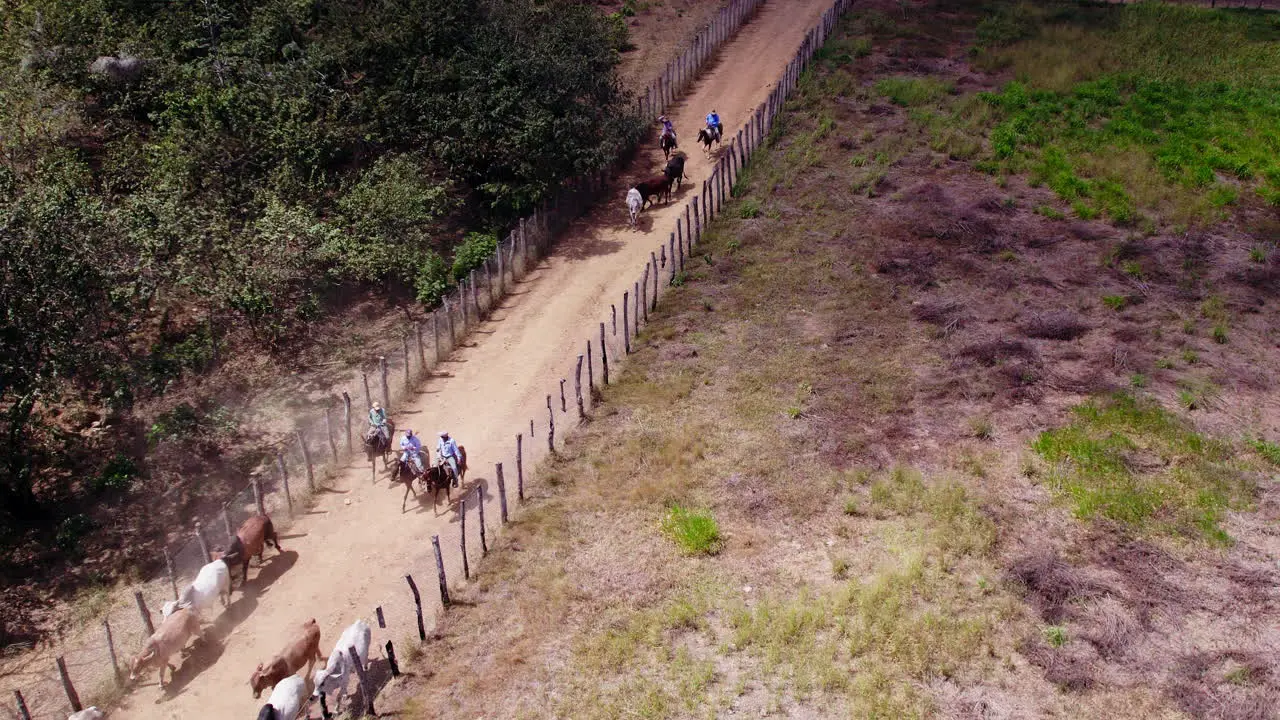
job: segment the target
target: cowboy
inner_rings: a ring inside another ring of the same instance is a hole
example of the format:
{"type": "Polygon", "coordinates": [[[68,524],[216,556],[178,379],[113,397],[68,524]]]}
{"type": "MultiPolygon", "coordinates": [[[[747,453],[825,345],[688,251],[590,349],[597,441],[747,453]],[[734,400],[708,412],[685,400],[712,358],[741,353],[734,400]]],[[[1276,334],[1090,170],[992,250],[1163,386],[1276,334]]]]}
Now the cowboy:
{"type": "Polygon", "coordinates": [[[385,443],[389,440],[388,425],[388,420],[386,412],[379,403],[374,403],[369,412],[369,423],[370,427],[376,430],[381,441],[385,443]]]}
{"type": "Polygon", "coordinates": [[[407,429],[404,434],[400,443],[400,448],[402,452],[400,460],[403,463],[411,459],[420,475],[424,470],[421,454],[421,442],[412,429],[407,429]]]}
{"type": "Polygon", "coordinates": [[[722,127],[720,119],[715,109],[713,109],[706,117],[707,127],[714,132],[717,140],[722,139],[722,127]]]}
{"type": "Polygon", "coordinates": [[[459,461],[460,455],[457,443],[452,439],[447,431],[441,431],[439,434],[439,439],[437,447],[437,455],[442,463],[447,463],[451,469],[453,474],[452,483],[454,487],[458,487],[459,479],[459,461]]]}
{"type": "Polygon", "coordinates": [[[674,143],[676,140],[676,133],[672,121],[668,119],[666,115],[661,115],[659,120],[663,127],[663,136],[670,135],[674,143]]]}

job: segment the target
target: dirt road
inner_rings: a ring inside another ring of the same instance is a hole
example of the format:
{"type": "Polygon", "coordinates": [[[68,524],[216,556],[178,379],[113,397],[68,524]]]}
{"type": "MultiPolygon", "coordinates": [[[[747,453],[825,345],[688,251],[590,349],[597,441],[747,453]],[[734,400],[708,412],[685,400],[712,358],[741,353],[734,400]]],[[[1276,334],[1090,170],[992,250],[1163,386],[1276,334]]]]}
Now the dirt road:
{"type": "MultiPolygon", "coordinates": [[[[283,646],[293,626],[313,616],[320,621],[324,654],[354,617],[371,617],[374,606],[384,607],[389,629],[375,631],[376,646],[393,639],[406,652],[403,641],[417,636],[404,573],[413,573],[430,614],[439,604],[430,536],[439,534],[448,561],[451,584],[462,581],[457,508],[433,510],[429,502],[400,513],[401,490],[390,488],[384,478],[371,485],[367,466],[355,464],[281,540],[288,552],[251,571],[248,587],[214,625],[213,641],[186,660],[173,686],[161,693],[153,672],[132,692],[114,718],[194,720],[254,717],[264,699],[253,700],[247,682],[252,669],[283,646]]],[[[473,468],[467,485],[486,488],[486,512],[491,538],[498,523],[493,462],[504,462],[508,491],[514,504],[514,436],[536,418],[538,437],[525,440],[525,465],[530,468],[545,449],[546,395],[554,392],[557,425],[563,432],[577,415],[570,395],[568,414],[559,411],[559,379],[572,378],[571,369],[588,338],[598,338],[598,322],[609,319],[609,309],[638,278],[650,253],[667,240],[683,201],[645,211],[639,231],[628,228],[623,200],[627,182],[619,177],[615,198],[578,223],[547,258],[467,341],[409,407],[392,409],[397,425],[421,431],[433,446],[435,431],[447,428],[467,447],[473,468]]],[[[766,95],[807,31],[829,4],[829,0],[795,0],[767,4],[722,51],[683,100],[670,111],[689,157],[686,186],[676,199],[689,199],[709,173],[710,163],[692,141],[707,111],[718,109],[728,131],[735,131],[766,95]]],[[[630,170],[636,177],[660,168],[661,154],[653,150],[639,158],[630,170]]],[[[468,543],[473,560],[480,554],[474,510],[469,510],[468,543]]]]}

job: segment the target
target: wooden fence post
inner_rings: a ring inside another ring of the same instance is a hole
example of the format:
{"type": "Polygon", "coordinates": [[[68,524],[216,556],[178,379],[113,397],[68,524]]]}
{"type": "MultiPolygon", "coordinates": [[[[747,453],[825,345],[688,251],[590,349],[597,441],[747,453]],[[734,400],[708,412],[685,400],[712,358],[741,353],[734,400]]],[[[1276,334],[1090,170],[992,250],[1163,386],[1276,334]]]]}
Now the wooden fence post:
{"type": "Polygon", "coordinates": [[[466,550],[466,500],[464,496],[459,502],[460,534],[460,547],[464,572],[464,579],[469,580],[469,562],[466,550]]]}
{"type": "Polygon", "coordinates": [[[517,490],[518,500],[524,502],[523,462],[522,460],[523,450],[523,434],[517,434],[517,454],[516,458],[517,478],[517,490]]]}
{"type": "Polygon", "coordinates": [[[551,403],[552,397],[549,393],[546,397],[546,402],[549,415],[549,429],[547,438],[549,451],[554,455],[554,435],[555,431],[554,418],[554,411],[551,403]]]}
{"type": "Polygon", "coordinates": [[[327,407],[325,409],[325,420],[329,446],[330,445],[332,461],[336,465],[338,461],[338,452],[332,424],[331,409],[327,407]]]}
{"type": "Polygon", "coordinates": [[[691,247],[687,250],[682,237],[677,238],[677,254],[679,270],[682,272],[684,271],[686,256],[691,249],[691,247]]]}
{"type": "Polygon", "coordinates": [[[411,575],[406,573],[405,578],[411,590],[416,608],[417,624],[418,633],[421,641],[425,641],[426,637],[420,593],[411,575]]]}
{"type": "Polygon", "coordinates": [[[450,605],[450,599],[447,586],[446,575],[438,535],[433,535],[431,540],[437,565],[439,586],[442,604],[447,609],[450,605]]]}
{"type": "Polygon", "coordinates": [[[505,525],[509,522],[507,501],[502,463],[496,463],[495,467],[496,469],[497,486],[499,495],[500,513],[501,522],[505,525]]]}
{"type": "Polygon", "coordinates": [[[648,263],[646,263],[643,275],[642,284],[642,292],[640,298],[641,310],[637,314],[637,320],[640,316],[641,312],[643,313],[644,322],[646,325],[650,322],[648,317],[649,307],[648,290],[649,282],[650,268],[648,263]]]}
{"type": "Polygon", "coordinates": [[[441,344],[440,340],[441,336],[440,329],[439,314],[439,310],[434,310],[432,314],[432,326],[434,346],[434,350],[433,357],[434,357],[433,366],[438,365],[441,361],[441,344]]]}
{"type": "Polygon", "coordinates": [[[448,324],[449,338],[449,348],[451,352],[456,346],[457,339],[453,314],[448,301],[447,297],[443,299],[443,306],[448,324]]]}
{"type": "Polygon", "coordinates": [[[360,660],[359,656],[355,647],[351,645],[347,650],[351,665],[355,668],[362,700],[362,705],[356,713],[357,717],[370,716],[376,716],[373,700],[373,688],[367,676],[366,671],[360,660]]]}
{"type": "Polygon", "coordinates": [[[388,364],[385,356],[379,356],[379,360],[381,381],[382,398],[384,407],[390,412],[391,406],[389,399],[388,374],[388,364]]]}
{"type": "Polygon", "coordinates": [[[171,584],[174,600],[179,599],[179,594],[176,581],[176,576],[171,556],[166,547],[162,548],[166,564],[167,573],[171,584]]]}
{"type": "Polygon", "coordinates": [[[20,720],[32,720],[30,712],[20,691],[15,689],[13,692],[20,720]]]}
{"type": "Polygon", "coordinates": [[[76,712],[83,710],[83,706],[69,676],[63,655],[56,658],[56,665],[61,679],[62,685],[73,711],[76,712]]]}
{"type": "Polygon", "coordinates": [[[567,406],[565,392],[565,384],[566,380],[562,378],[559,381],[560,398],[561,402],[562,412],[567,412],[567,406]]]}
{"type": "Polygon", "coordinates": [[[676,248],[676,241],[674,232],[669,239],[671,262],[670,271],[671,275],[670,280],[670,284],[674,287],[677,275],[678,274],[676,248]]]}
{"type": "Polygon", "coordinates": [[[346,447],[348,453],[353,453],[352,426],[351,400],[348,392],[344,390],[342,394],[344,406],[344,422],[346,430],[346,447]]]}
{"type": "Polygon", "coordinates": [[[388,640],[385,645],[386,654],[390,670],[393,678],[399,677],[401,673],[396,657],[393,644],[391,640],[388,640]]]}
{"type": "Polygon", "coordinates": [[[579,354],[577,357],[577,361],[575,373],[575,393],[578,415],[580,422],[585,419],[584,401],[582,390],[581,380],[583,361],[583,355],[579,354]]]}
{"type": "Polygon", "coordinates": [[[386,625],[382,606],[377,606],[375,609],[375,613],[377,622],[379,628],[384,629],[386,628],[386,625]]]}
{"type": "Polygon", "coordinates": [[[600,348],[602,363],[602,382],[606,387],[609,383],[609,377],[608,362],[607,347],[605,343],[605,330],[604,323],[600,322],[599,331],[600,329],[600,348]]]}
{"type": "Polygon", "coordinates": [[[477,501],[479,528],[479,532],[482,550],[482,556],[486,556],[488,551],[487,544],[483,489],[484,488],[477,486],[476,490],[477,496],[477,501]]]}
{"type": "Polygon", "coordinates": [[[612,333],[615,337],[617,334],[617,315],[616,304],[611,304],[611,311],[612,333]]]}
{"type": "Polygon", "coordinates": [[[201,524],[198,520],[194,524],[194,533],[199,545],[202,554],[203,562],[206,564],[211,562],[210,552],[206,541],[203,535],[201,524]]]}
{"type": "Polygon", "coordinates": [[[134,592],[134,598],[142,620],[147,633],[148,637],[154,634],[155,630],[149,610],[147,607],[141,591],[136,589],[134,592]]]}
{"type": "Polygon", "coordinates": [[[630,333],[629,324],[629,293],[624,290],[623,301],[623,309],[624,351],[627,355],[631,353],[630,333]]]}
{"type": "Polygon", "coordinates": [[[407,393],[411,388],[411,367],[409,341],[409,336],[406,334],[402,336],[404,365],[404,387],[407,393]]]}
{"type": "MultiPolygon", "coordinates": [[[[302,454],[307,474],[307,479],[309,490],[313,492],[316,490],[312,460],[301,429],[295,429],[295,434],[302,454]]],[[[385,386],[385,373],[384,375],[384,388],[385,386]]]]}
{"type": "Polygon", "coordinates": [[[477,282],[476,270],[472,269],[470,272],[470,286],[472,297],[472,301],[475,311],[477,326],[481,319],[481,313],[479,303],[479,298],[477,282]]]}
{"type": "Polygon", "coordinates": [[[592,400],[592,407],[594,408],[597,398],[596,396],[597,390],[594,380],[594,370],[593,361],[592,342],[589,338],[587,342],[586,356],[587,360],[588,390],[592,400]]]}
{"type": "Polygon", "coordinates": [[[104,618],[103,623],[109,656],[113,669],[113,675],[115,683],[117,687],[123,686],[123,678],[120,669],[115,649],[111,627],[108,618],[104,618]]]}
{"type": "Polygon", "coordinates": [[[653,292],[650,309],[656,311],[656,307],[658,298],[659,278],[658,266],[655,253],[651,250],[650,259],[652,268],[653,292]]]}
{"type": "Polygon", "coordinates": [[[228,505],[224,505],[222,509],[221,516],[223,520],[224,527],[224,531],[227,537],[227,542],[229,543],[233,540],[234,535],[230,518],[228,505]]]}
{"type": "Polygon", "coordinates": [[[424,377],[426,376],[427,368],[425,357],[425,348],[423,338],[422,325],[422,321],[415,321],[414,325],[416,341],[420,364],[420,369],[424,377]]]}
{"type": "MultiPolygon", "coordinates": [[[[640,290],[640,284],[637,280],[633,285],[633,304],[634,318],[633,328],[635,335],[635,339],[638,340],[641,321],[641,312],[642,304],[640,290]]],[[[647,306],[645,306],[645,319],[647,322],[647,306]]],[[[646,274],[647,276],[648,267],[646,263],[646,274]]]]}

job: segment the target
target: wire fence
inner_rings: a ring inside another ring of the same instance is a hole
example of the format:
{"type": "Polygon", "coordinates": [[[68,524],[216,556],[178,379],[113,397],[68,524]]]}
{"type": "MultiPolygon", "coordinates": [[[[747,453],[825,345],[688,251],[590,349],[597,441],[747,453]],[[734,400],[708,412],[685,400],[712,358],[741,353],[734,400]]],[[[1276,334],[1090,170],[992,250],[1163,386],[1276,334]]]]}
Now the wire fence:
{"type": "MultiPolygon", "coordinates": [[[[92,703],[109,705],[124,691],[128,660],[161,621],[159,607],[191,582],[216,548],[226,548],[242,522],[259,511],[272,515],[279,531],[308,506],[311,496],[363,449],[364,409],[377,400],[393,413],[480,322],[491,313],[516,282],[525,277],[550,249],[555,238],[607,190],[607,178],[621,168],[622,156],[612,165],[565,182],[555,196],[516,224],[490,257],[450,292],[426,320],[404,325],[399,345],[351,370],[345,389],[311,405],[311,413],[299,418],[251,478],[217,513],[194,523],[188,540],[165,549],[165,570],[127,590],[99,619],[38,648],[4,660],[1,672],[14,692],[0,717],[26,720],[64,717],[92,703]]],[[[496,488],[482,487],[463,512],[478,517],[461,523],[456,537],[442,541],[437,568],[421,562],[406,577],[439,581],[418,589],[419,603],[410,591],[391,595],[366,619],[384,640],[425,633],[444,606],[445,572],[466,574],[470,561],[462,552],[464,536],[469,553],[484,552],[486,526],[507,521],[501,473],[496,488]],[[481,519],[486,499],[492,501],[497,495],[500,517],[481,519]]],[[[640,142],[653,118],[674,103],[717,49],[745,23],[765,0],[732,0],[691,41],[636,100],[634,131],[627,140],[632,149],[640,142]]],[[[595,352],[588,351],[587,374],[611,352],[619,353],[616,318],[607,339],[603,323],[595,352]]],[[[554,441],[555,407],[568,411],[562,382],[559,404],[548,394],[548,448],[554,441]]],[[[515,459],[517,495],[522,494],[524,452],[515,459]]],[[[579,362],[575,404],[584,403],[579,362]]],[[[608,376],[607,366],[601,365],[601,380],[608,376]]]]}

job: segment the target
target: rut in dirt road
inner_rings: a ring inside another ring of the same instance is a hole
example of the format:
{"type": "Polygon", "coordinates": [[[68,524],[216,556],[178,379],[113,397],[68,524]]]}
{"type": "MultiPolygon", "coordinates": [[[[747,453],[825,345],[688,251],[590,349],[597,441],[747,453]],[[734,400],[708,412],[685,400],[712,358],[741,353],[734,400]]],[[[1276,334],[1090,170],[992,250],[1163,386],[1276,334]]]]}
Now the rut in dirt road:
{"type": "MultiPolygon", "coordinates": [[[[504,462],[509,500],[513,503],[515,433],[528,433],[530,419],[536,420],[537,437],[524,437],[524,465],[529,468],[546,452],[547,393],[557,393],[589,338],[598,339],[598,324],[631,288],[651,251],[665,242],[687,201],[715,163],[695,148],[687,150],[689,179],[671,202],[643,212],[639,230],[630,228],[623,199],[632,179],[661,171],[661,153],[652,147],[638,157],[606,199],[560,239],[553,254],[542,262],[425,386],[425,392],[392,416],[403,427],[431,436],[446,429],[468,449],[471,467],[466,487],[455,492],[453,506],[432,508],[429,500],[400,513],[400,492],[393,491],[383,477],[371,485],[367,466],[356,462],[284,538],[289,551],[266,562],[211,633],[217,641],[196,651],[163,695],[153,684],[135,689],[114,717],[170,720],[255,717],[261,701],[252,699],[248,681],[252,669],[284,647],[295,625],[314,616],[321,626],[321,648],[327,654],[343,628],[358,617],[371,618],[374,607],[383,607],[389,629],[374,628],[374,645],[418,640],[405,573],[413,574],[430,612],[439,607],[431,536],[438,535],[446,553],[451,584],[462,582],[456,507],[460,491],[474,509],[478,492],[483,494],[490,536],[499,531],[494,462],[504,462]]],[[[739,127],[767,95],[806,33],[829,5],[829,0],[765,4],[736,37],[725,45],[683,99],[668,109],[686,146],[714,107],[728,128],[739,127]]],[[[559,397],[552,403],[559,429],[577,420],[571,398],[568,414],[560,411],[559,397]]],[[[466,538],[474,559],[479,541],[472,508],[466,538]]],[[[610,357],[620,356],[621,338],[610,335],[610,357]]]]}

